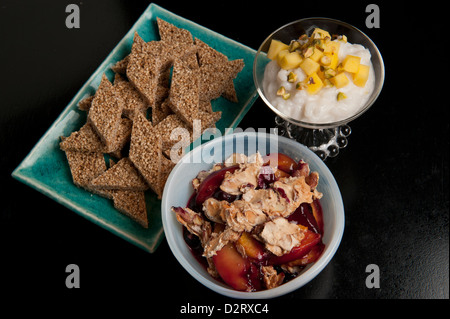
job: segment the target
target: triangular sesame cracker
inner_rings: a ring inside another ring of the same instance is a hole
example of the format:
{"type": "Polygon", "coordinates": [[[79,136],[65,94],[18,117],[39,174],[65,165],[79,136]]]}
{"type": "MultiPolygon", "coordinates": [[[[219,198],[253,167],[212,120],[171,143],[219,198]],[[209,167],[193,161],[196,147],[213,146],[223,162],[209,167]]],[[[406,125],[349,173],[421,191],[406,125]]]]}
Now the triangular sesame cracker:
{"type": "Polygon", "coordinates": [[[139,35],[135,32],[135,36],[127,67],[126,74],[129,80],[145,99],[148,105],[153,106],[157,101],[161,101],[165,98],[164,94],[167,94],[168,90],[164,86],[168,80],[167,69],[163,64],[163,60],[161,53],[161,43],[158,41],[153,41],[145,43],[139,35]]]}
{"type": "Polygon", "coordinates": [[[173,112],[170,107],[170,101],[168,98],[161,103],[156,104],[152,109],[152,125],[156,125],[166,118],[168,115],[173,114],[173,112]]]}
{"type": "Polygon", "coordinates": [[[197,69],[192,70],[184,60],[179,59],[175,61],[173,69],[172,80],[169,96],[170,100],[170,106],[175,113],[190,127],[192,127],[192,119],[196,117],[198,112],[200,88],[199,83],[199,73],[197,69]]]}
{"type": "Polygon", "coordinates": [[[89,153],[85,152],[67,151],[66,150],[66,154],[74,184],[80,187],[88,187],[90,181],[101,174],[106,171],[106,164],[102,153],[95,152],[89,153]]]}
{"type": "Polygon", "coordinates": [[[164,45],[163,52],[164,50],[164,55],[167,59],[168,64],[172,65],[175,60],[183,57],[188,54],[196,52],[197,48],[194,44],[192,34],[188,30],[176,27],[176,26],[157,17],[157,22],[161,41],[164,45]]]}
{"type": "Polygon", "coordinates": [[[198,46],[198,51],[197,53],[200,67],[203,67],[202,75],[206,77],[205,81],[202,82],[203,86],[206,87],[207,92],[203,98],[206,97],[213,99],[218,97],[221,95],[229,100],[233,102],[238,102],[238,100],[234,85],[233,80],[242,69],[244,67],[244,63],[242,59],[230,61],[229,62],[227,57],[202,41],[196,38],[194,43],[198,46]],[[220,82],[217,82],[212,88],[208,83],[213,78],[220,82]],[[223,74],[223,77],[215,76],[220,73],[223,74]],[[205,66],[210,65],[210,68],[205,66]]]}
{"type": "Polygon", "coordinates": [[[143,113],[145,116],[148,106],[148,105],[142,97],[142,95],[137,91],[133,85],[120,75],[116,73],[114,82],[114,86],[119,94],[122,95],[125,105],[123,111],[123,115],[130,119],[134,118],[134,113],[135,111],[143,113]]]}
{"type": "Polygon", "coordinates": [[[195,44],[198,48],[197,54],[198,56],[199,65],[201,66],[211,64],[216,65],[214,64],[219,64],[227,62],[228,60],[227,56],[219,52],[204,42],[197,38],[195,38],[195,44]]]}
{"type": "Polygon", "coordinates": [[[97,134],[92,127],[90,123],[86,123],[85,125],[81,127],[79,131],[72,132],[70,136],[64,139],[60,144],[60,148],[65,151],[93,152],[98,152],[103,153],[106,149],[100,138],[97,134]]]}
{"type": "Polygon", "coordinates": [[[162,144],[161,139],[157,132],[148,120],[140,113],[136,113],[135,117],[133,121],[133,126],[129,154],[130,159],[152,189],[156,193],[160,196],[159,182],[160,178],[162,144]]]}
{"type": "Polygon", "coordinates": [[[122,213],[140,224],[143,228],[148,228],[148,223],[147,210],[145,200],[145,195],[143,191],[114,191],[113,195],[114,207],[122,213]]]}
{"type": "Polygon", "coordinates": [[[129,158],[122,158],[117,164],[106,170],[106,172],[90,181],[90,187],[94,188],[109,189],[125,190],[140,191],[144,191],[148,189],[148,185],[130,160],[129,158]]]}
{"type": "Polygon", "coordinates": [[[174,130],[178,128],[186,130],[189,135],[189,140],[186,142],[191,143],[192,129],[182,120],[175,114],[170,114],[155,126],[155,130],[160,135],[162,142],[162,149],[163,151],[167,149],[172,147],[175,143],[179,142],[182,137],[178,134],[176,134],[179,139],[172,139],[171,135],[174,130]]]}
{"type": "Polygon", "coordinates": [[[226,62],[221,64],[207,64],[200,66],[200,90],[202,93],[199,99],[206,100],[212,100],[220,97],[230,84],[229,82],[233,80],[242,69],[244,65],[243,60],[239,59],[240,60],[235,60],[226,62]]]}
{"type": "Polygon", "coordinates": [[[97,133],[106,147],[108,153],[116,150],[116,143],[118,131],[121,120],[121,116],[124,105],[122,97],[116,93],[111,83],[103,73],[101,82],[97,90],[88,114],[88,118],[89,122],[97,133]]]}

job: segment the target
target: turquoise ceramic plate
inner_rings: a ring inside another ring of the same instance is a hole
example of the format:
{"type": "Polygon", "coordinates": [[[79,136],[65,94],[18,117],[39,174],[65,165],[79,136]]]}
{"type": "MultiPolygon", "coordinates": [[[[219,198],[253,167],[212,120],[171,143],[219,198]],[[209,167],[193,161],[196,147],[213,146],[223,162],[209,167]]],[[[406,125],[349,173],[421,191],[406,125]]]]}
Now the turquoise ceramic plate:
{"type": "Polygon", "coordinates": [[[222,111],[222,118],[216,125],[223,135],[228,132],[227,128],[236,128],[239,123],[255,101],[257,96],[252,77],[252,66],[256,51],[210,30],[174,14],[152,3],[142,15],[131,29],[113,50],[80,90],[61,114],[18,167],[13,172],[13,177],[41,192],[91,221],[147,251],[154,252],[164,236],[161,219],[161,203],[152,192],[147,192],[146,196],[149,220],[149,229],[144,229],[137,224],[114,209],[111,201],[90,193],[73,185],[65,154],[59,148],[59,136],[67,136],[72,132],[79,129],[86,122],[86,115],[77,109],[77,103],[85,96],[94,94],[100,82],[102,75],[105,71],[109,79],[113,80],[113,74],[110,67],[130,53],[135,31],[146,41],[159,40],[159,36],[156,20],[157,16],[179,27],[189,30],[194,37],[198,38],[232,59],[244,58],[245,67],[234,81],[239,103],[233,103],[223,98],[212,101],[213,111],[222,111]]]}

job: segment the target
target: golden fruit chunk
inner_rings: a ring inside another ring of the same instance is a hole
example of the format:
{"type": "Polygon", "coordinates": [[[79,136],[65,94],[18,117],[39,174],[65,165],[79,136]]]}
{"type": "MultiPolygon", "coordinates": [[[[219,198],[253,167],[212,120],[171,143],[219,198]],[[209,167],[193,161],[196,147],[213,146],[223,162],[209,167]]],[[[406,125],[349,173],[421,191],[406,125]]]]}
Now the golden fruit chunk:
{"type": "Polygon", "coordinates": [[[336,41],[326,41],[325,44],[324,53],[336,53],[336,55],[339,51],[340,46],[340,42],[336,41]]]}
{"type": "Polygon", "coordinates": [[[331,78],[330,80],[334,85],[338,89],[343,87],[345,86],[349,83],[349,79],[347,77],[344,72],[342,72],[331,78]]]}
{"type": "Polygon", "coordinates": [[[310,57],[313,61],[318,62],[324,54],[320,49],[315,48],[313,53],[310,57]]]}
{"type": "Polygon", "coordinates": [[[308,76],[305,81],[307,86],[307,88],[306,89],[308,93],[312,95],[317,93],[321,90],[323,86],[323,82],[322,81],[316,72],[315,72],[308,76]]]}
{"type": "Polygon", "coordinates": [[[356,56],[349,55],[348,54],[342,62],[342,66],[345,72],[346,71],[352,73],[356,73],[358,70],[360,63],[361,58],[356,56]]]}
{"type": "Polygon", "coordinates": [[[302,58],[300,54],[296,51],[292,52],[291,52],[284,55],[279,62],[279,66],[283,69],[286,70],[293,69],[297,68],[302,61],[302,58]]]}
{"type": "Polygon", "coordinates": [[[285,55],[290,53],[288,49],[283,49],[285,50],[281,50],[276,57],[277,62],[280,67],[280,65],[282,59],[285,55]]]}
{"type": "Polygon", "coordinates": [[[310,58],[305,58],[300,64],[300,68],[305,72],[307,76],[309,76],[314,73],[318,71],[321,65],[310,58]]]}
{"type": "Polygon", "coordinates": [[[368,80],[370,67],[369,66],[360,64],[357,72],[354,74],[353,79],[354,84],[360,87],[364,87],[367,81],[368,80]]]}
{"type": "Polygon", "coordinates": [[[329,68],[336,69],[337,66],[339,61],[337,53],[325,53],[325,56],[329,57],[330,59],[331,60],[329,65],[327,65],[329,68]]]}
{"type": "Polygon", "coordinates": [[[272,39],[267,55],[267,56],[269,59],[274,60],[277,56],[280,51],[284,50],[289,48],[289,46],[281,42],[282,41],[274,40],[272,39]]]}

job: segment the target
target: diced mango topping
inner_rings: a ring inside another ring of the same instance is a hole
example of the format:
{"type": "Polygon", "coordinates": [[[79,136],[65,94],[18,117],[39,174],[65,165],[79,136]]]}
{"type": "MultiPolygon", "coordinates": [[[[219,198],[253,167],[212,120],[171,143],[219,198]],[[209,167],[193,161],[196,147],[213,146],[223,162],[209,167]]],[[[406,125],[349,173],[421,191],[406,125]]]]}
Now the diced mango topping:
{"type": "Polygon", "coordinates": [[[364,87],[367,81],[368,80],[370,67],[365,65],[360,64],[357,72],[354,74],[353,79],[353,83],[358,86],[360,87],[364,87]]]}
{"type": "Polygon", "coordinates": [[[302,61],[302,59],[301,54],[296,51],[292,52],[290,52],[284,55],[283,56],[279,62],[280,67],[285,70],[287,70],[294,69],[298,67],[302,61]]]}
{"type": "Polygon", "coordinates": [[[310,58],[311,59],[316,62],[318,62],[320,58],[324,55],[323,51],[322,51],[319,49],[315,48],[313,53],[310,58]]]}
{"type": "Polygon", "coordinates": [[[312,95],[318,93],[322,88],[324,84],[316,72],[315,72],[311,74],[311,75],[307,77],[305,81],[306,87],[307,92],[312,95]]]}
{"type": "Polygon", "coordinates": [[[344,60],[343,59],[342,66],[344,71],[352,73],[356,73],[358,70],[360,63],[361,58],[356,56],[348,55],[347,55],[344,60]]]}
{"type": "Polygon", "coordinates": [[[340,47],[340,42],[334,41],[327,41],[325,44],[324,54],[325,53],[336,53],[336,55],[339,51],[340,47]]]}
{"type": "Polygon", "coordinates": [[[347,77],[344,72],[342,72],[331,78],[330,79],[330,80],[335,87],[339,89],[345,86],[349,83],[349,79],[347,77]]]}
{"type": "Polygon", "coordinates": [[[326,53],[325,55],[329,57],[330,57],[331,61],[329,66],[327,67],[334,69],[336,69],[338,65],[339,60],[338,58],[338,54],[336,53],[326,53]]]}
{"type": "Polygon", "coordinates": [[[283,49],[285,50],[281,50],[276,57],[277,62],[280,67],[281,67],[281,62],[285,55],[289,54],[289,50],[287,49],[283,49]]]}
{"type": "Polygon", "coordinates": [[[320,69],[320,65],[316,62],[310,58],[306,58],[306,59],[301,62],[303,63],[300,63],[300,68],[305,72],[307,76],[311,75],[311,74],[316,72],[320,69]]]}
{"type": "Polygon", "coordinates": [[[280,41],[276,40],[272,40],[268,51],[267,56],[269,59],[274,60],[277,56],[279,52],[283,50],[288,49],[289,46],[285,44],[280,41]]]}
{"type": "MultiPolygon", "coordinates": [[[[296,90],[306,89],[309,94],[317,94],[322,88],[326,88],[334,86],[339,89],[345,86],[350,82],[349,77],[357,87],[364,87],[368,79],[370,67],[366,65],[361,65],[361,57],[350,55],[345,56],[339,64],[339,53],[341,42],[348,42],[345,35],[332,38],[328,32],[319,28],[315,28],[310,37],[304,34],[297,40],[291,41],[289,45],[277,40],[272,39],[267,55],[270,59],[275,60],[282,69],[287,70],[292,70],[300,67],[307,76],[305,81],[297,82],[295,74],[291,72],[287,80],[291,83],[296,83],[296,90]]],[[[290,96],[289,92],[277,93],[287,100],[290,96]]],[[[344,99],[341,96],[338,100],[344,99]]]]}

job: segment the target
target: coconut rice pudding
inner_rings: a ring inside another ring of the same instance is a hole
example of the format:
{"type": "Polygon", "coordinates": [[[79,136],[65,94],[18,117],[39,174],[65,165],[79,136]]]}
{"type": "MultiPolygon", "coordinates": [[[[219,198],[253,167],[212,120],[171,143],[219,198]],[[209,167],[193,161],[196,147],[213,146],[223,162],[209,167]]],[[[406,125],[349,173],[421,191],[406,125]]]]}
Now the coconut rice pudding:
{"type": "Polygon", "coordinates": [[[332,36],[326,31],[316,27],[310,37],[304,34],[289,44],[285,44],[277,40],[272,40],[267,56],[272,60],[267,64],[264,75],[263,84],[264,93],[271,104],[284,114],[298,120],[311,123],[328,123],[343,120],[357,113],[366,103],[374,89],[375,83],[375,76],[372,64],[370,51],[361,45],[349,43],[345,36],[332,36]]]}

